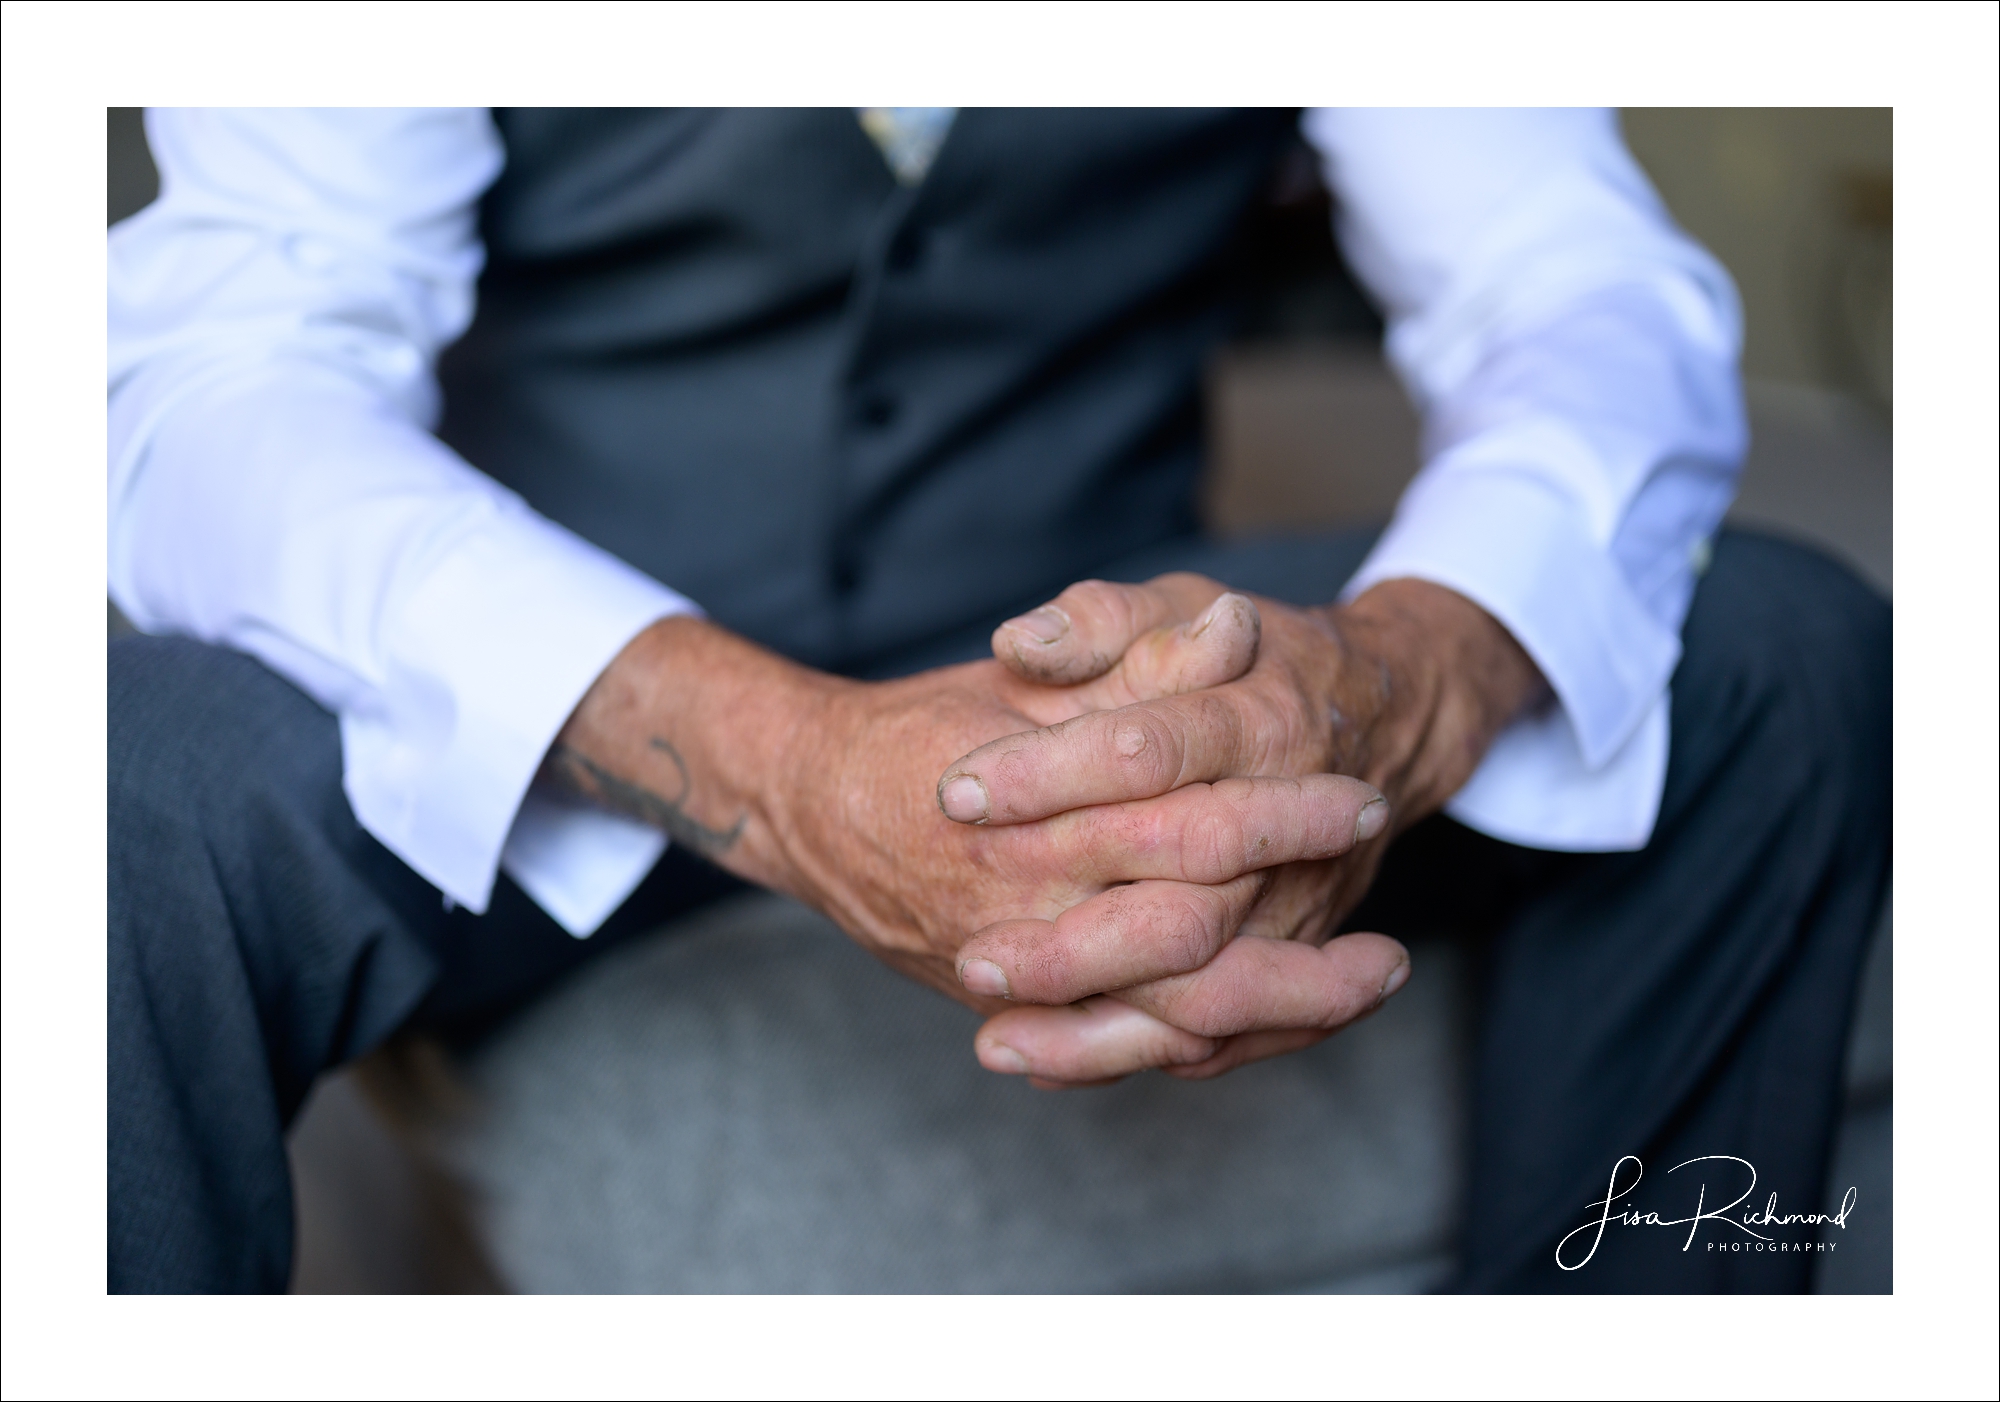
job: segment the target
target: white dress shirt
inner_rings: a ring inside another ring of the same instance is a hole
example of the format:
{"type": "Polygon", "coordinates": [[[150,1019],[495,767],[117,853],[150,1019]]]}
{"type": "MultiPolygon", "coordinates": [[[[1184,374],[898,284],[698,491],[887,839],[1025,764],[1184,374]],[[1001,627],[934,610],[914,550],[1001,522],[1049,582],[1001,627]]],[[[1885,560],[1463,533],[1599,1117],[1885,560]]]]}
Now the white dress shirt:
{"type": "MultiPolygon", "coordinates": [[[[435,439],[437,354],[469,325],[482,258],[476,206],[505,159],[486,110],[150,111],[146,117],[162,193],[109,235],[109,592],[140,629],[187,634],[253,653],[339,716],[346,792],[360,824],[456,902],[482,912],[501,867],[572,934],[590,934],[624,899],[665,850],[661,833],[530,787],[548,745],[594,678],[650,622],[697,605],[539,515],[435,439]]],[[[1342,248],[1388,316],[1387,353],[1425,417],[1424,465],[1348,593],[1393,576],[1433,579],[1477,601],[1513,632],[1550,680],[1556,702],[1505,732],[1448,812],[1512,843],[1567,850],[1631,850],[1650,836],[1665,778],[1670,674],[1700,558],[1730,499],[1746,437],[1735,365],[1741,318],[1721,266],[1674,227],[1604,111],[1320,111],[1304,121],[1336,198],[1342,248]]]]}

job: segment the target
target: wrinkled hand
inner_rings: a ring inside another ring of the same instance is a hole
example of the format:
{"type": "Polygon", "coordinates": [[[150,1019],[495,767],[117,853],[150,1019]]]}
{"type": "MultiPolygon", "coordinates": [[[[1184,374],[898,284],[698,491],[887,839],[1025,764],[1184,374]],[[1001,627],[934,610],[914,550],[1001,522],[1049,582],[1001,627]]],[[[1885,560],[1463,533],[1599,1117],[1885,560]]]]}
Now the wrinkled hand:
{"type": "MultiPolygon", "coordinates": [[[[1349,851],[1377,794],[1362,782],[1326,774],[1240,779],[1053,812],[1046,821],[970,827],[947,819],[933,790],[952,756],[1134,700],[1200,690],[1244,673],[1256,653],[1255,612],[1240,598],[1211,618],[1161,626],[1081,685],[1031,681],[993,660],[882,683],[853,682],[798,666],[696,618],[665,619],[636,638],[586,695],[551,751],[550,767],[591,797],[653,822],[740,876],[792,895],[827,913],[864,946],[904,972],[988,1012],[1007,1005],[960,980],[958,948],[971,931],[1029,923],[1051,926],[1069,910],[1093,910],[1092,938],[1120,944],[1173,944],[1245,910],[1265,868],[1349,851]]],[[[1188,957],[1183,951],[1154,964],[1165,971],[1188,957]]],[[[1378,970],[1366,990],[1372,1000],[1384,977],[1378,970]]]]}
{"type": "MultiPolygon", "coordinates": [[[[1384,795],[1363,830],[1400,829],[1438,809],[1470,775],[1495,734],[1543,689],[1538,671],[1502,627],[1460,595],[1420,581],[1388,581],[1347,606],[1307,610],[1226,593],[1216,581],[1182,573],[1132,587],[1089,581],[995,632],[995,655],[1023,680],[1094,688],[1122,705],[988,743],[947,768],[939,798],[951,817],[992,827],[1043,821],[1088,805],[1126,803],[1194,787],[1216,801],[1234,784],[1339,773],[1361,777],[1384,795]],[[1218,609],[1257,644],[1251,667],[1225,683],[1153,696],[1116,678],[1148,675],[1146,660],[1196,620],[1218,609]]],[[[1388,842],[1364,841],[1351,852],[1258,867],[1203,903],[1181,891],[1149,893],[1153,908],[1180,910],[1177,938],[1145,938],[1126,888],[1108,891],[1052,919],[1015,919],[980,931],[959,953],[965,985],[1025,1002],[1075,1006],[1015,1009],[992,1019],[975,1040],[983,1064],[1052,1085],[1101,1082],[1152,1065],[1194,1078],[1312,1044],[1377,1006],[1407,978],[1407,954],[1381,935],[1329,936],[1370,885],[1388,842]]]]}

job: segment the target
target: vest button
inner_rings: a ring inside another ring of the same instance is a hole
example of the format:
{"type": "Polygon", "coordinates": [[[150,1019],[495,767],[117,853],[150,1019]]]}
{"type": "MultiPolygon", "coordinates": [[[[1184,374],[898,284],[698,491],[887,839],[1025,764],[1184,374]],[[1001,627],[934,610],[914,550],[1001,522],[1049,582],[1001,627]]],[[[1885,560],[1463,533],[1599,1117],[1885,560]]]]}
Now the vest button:
{"type": "Polygon", "coordinates": [[[862,423],[870,428],[883,429],[891,425],[897,417],[898,406],[894,398],[884,394],[875,394],[864,398],[859,407],[859,417],[862,423]]]}
{"type": "Polygon", "coordinates": [[[850,558],[839,558],[832,562],[829,573],[831,586],[837,596],[845,598],[855,593],[861,583],[861,571],[858,562],[850,558]]]}
{"type": "Polygon", "coordinates": [[[923,230],[906,224],[893,237],[886,254],[886,265],[891,271],[906,272],[914,268],[922,260],[925,244],[923,230]]]}

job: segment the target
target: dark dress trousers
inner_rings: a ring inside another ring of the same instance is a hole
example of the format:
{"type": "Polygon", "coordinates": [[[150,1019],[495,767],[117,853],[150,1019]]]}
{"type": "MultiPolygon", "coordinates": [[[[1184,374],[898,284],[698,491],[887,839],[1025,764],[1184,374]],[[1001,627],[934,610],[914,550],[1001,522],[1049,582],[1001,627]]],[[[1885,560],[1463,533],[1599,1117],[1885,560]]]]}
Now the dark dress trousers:
{"type": "MultiPolygon", "coordinates": [[[[480,210],[489,258],[473,328],[443,359],[444,439],[547,515],[698,600],[719,622],[809,664],[877,676],[977,654],[994,622],[1079,578],[1190,568],[1296,603],[1330,600],[1361,559],[1366,535],[1225,546],[1194,529],[1199,364],[1227,326],[1247,217],[1295,125],[1290,112],[962,112],[923,184],[900,187],[849,111],[653,112],[499,111],[508,164],[480,210]]],[[[1553,1254],[1623,1153],[1663,1166],[1709,1152],[1744,1156],[1791,1201],[1818,1201],[1837,1106],[1839,1058],[1860,957],[1888,872],[1888,606],[1839,567],[1795,546],[1725,534],[1696,593],[1673,686],[1671,758],[1659,827],[1644,851],[1594,857],[1530,852],[1435,818],[1401,839],[1355,926],[1447,929],[1477,943],[1485,970],[1462,1287],[1481,1290],[1784,1290],[1804,1288],[1806,1256],[1682,1254],[1658,1231],[1571,1272],[1553,1254]]],[[[284,1289],[294,1226],[282,1134],[316,1078],[410,1024],[472,1036],[575,960],[733,888],[731,879],[675,849],[598,936],[575,943],[503,877],[484,917],[457,910],[357,826],[342,794],[335,719],[253,660],[183,639],[114,643],[110,669],[110,1286],[115,1292],[284,1289]]]]}

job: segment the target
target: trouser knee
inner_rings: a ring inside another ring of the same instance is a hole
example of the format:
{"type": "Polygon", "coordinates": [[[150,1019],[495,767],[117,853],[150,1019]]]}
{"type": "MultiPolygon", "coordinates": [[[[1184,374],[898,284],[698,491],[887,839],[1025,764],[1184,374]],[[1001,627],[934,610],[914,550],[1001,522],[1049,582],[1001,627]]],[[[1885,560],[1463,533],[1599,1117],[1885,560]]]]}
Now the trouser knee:
{"type": "Polygon", "coordinates": [[[1810,824],[1839,820],[1844,849],[1886,844],[1889,827],[1891,712],[1891,614],[1889,604],[1846,568],[1806,547],[1764,536],[1731,531],[1720,536],[1710,568],[1697,589],[1684,632],[1684,657],[1672,684],[1672,744],[1661,822],[1669,825],[1704,793],[1726,783],[1734,800],[1778,810],[1810,824]]]}
{"type": "Polygon", "coordinates": [[[119,976],[139,980],[146,1001],[190,1035],[195,1021],[223,1017],[217,1000],[247,1001],[283,1119],[289,1120],[320,1071],[366,1049],[404,1018],[433,976],[426,938],[441,909],[438,895],[357,826],[343,792],[337,722],[309,698],[247,656],[184,639],[135,637],[111,645],[108,671],[109,933],[119,976]]]}

